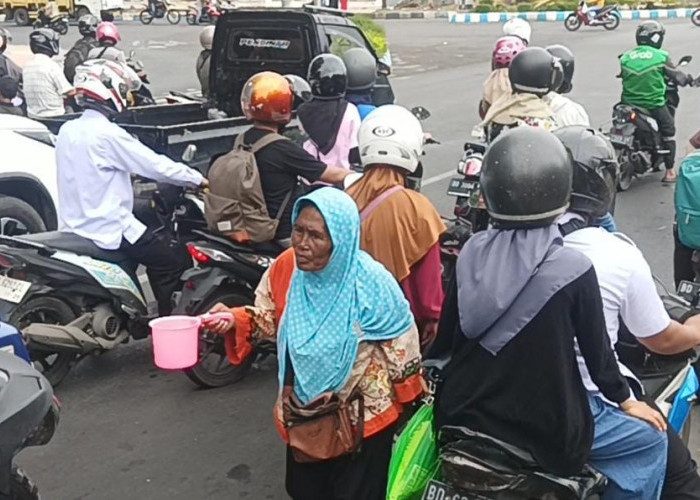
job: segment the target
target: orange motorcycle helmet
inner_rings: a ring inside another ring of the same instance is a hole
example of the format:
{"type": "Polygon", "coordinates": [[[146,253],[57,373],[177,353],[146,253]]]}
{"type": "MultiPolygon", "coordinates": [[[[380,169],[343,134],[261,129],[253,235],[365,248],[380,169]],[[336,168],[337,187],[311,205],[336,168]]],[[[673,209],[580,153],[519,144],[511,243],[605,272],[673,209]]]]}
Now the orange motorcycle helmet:
{"type": "Polygon", "coordinates": [[[277,73],[268,71],[255,74],[244,85],[241,96],[241,109],[248,120],[263,122],[267,123],[286,124],[291,120],[294,100],[294,94],[290,80],[277,73]]]}

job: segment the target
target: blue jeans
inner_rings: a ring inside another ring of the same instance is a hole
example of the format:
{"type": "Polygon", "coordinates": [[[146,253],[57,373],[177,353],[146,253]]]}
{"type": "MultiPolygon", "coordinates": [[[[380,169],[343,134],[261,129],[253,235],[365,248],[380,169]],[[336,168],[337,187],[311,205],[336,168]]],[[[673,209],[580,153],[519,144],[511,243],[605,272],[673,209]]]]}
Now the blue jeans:
{"type": "Polygon", "coordinates": [[[655,500],[660,498],[666,470],[668,441],[666,434],[656,430],[649,424],[636,418],[630,417],[620,410],[604,402],[601,398],[589,395],[589,401],[595,424],[594,441],[589,460],[589,464],[608,478],[609,482],[602,500],[655,500]]]}
{"type": "Polygon", "coordinates": [[[612,233],[613,232],[617,232],[617,227],[612,215],[608,212],[603,216],[596,221],[596,225],[603,228],[607,231],[612,233]]]}

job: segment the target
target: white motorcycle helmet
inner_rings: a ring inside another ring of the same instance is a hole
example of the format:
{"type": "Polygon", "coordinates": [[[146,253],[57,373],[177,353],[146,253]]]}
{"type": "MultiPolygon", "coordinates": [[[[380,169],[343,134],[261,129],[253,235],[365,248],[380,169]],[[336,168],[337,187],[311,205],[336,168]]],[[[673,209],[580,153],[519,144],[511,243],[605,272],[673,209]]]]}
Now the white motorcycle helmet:
{"type": "Polygon", "coordinates": [[[424,135],[420,121],[407,109],[397,105],[385,105],[376,109],[362,122],[359,132],[359,149],[361,162],[365,168],[378,164],[393,166],[406,170],[409,174],[416,171],[423,148],[424,135]]]}
{"type": "Polygon", "coordinates": [[[505,36],[515,36],[521,39],[528,46],[530,42],[532,29],[528,21],[522,18],[514,17],[505,22],[503,26],[503,32],[505,36]]]}
{"type": "Polygon", "coordinates": [[[77,67],[74,82],[76,93],[76,102],[82,107],[95,109],[102,112],[108,116],[113,116],[123,111],[127,106],[129,92],[138,90],[141,84],[139,77],[127,65],[105,60],[90,60],[77,67]]]}

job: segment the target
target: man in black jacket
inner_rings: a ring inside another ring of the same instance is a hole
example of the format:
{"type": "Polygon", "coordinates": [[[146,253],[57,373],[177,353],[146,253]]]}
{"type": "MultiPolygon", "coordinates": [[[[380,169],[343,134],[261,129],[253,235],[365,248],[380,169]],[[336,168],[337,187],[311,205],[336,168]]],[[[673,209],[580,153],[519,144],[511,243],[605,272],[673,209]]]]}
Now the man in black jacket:
{"type": "Polygon", "coordinates": [[[69,82],[73,83],[76,68],[87,60],[90,50],[97,47],[96,33],[99,22],[97,18],[93,15],[88,14],[83,16],[79,19],[78,28],[82,38],[78,40],[72,48],[67,52],[64,65],[64,73],[69,82]]]}

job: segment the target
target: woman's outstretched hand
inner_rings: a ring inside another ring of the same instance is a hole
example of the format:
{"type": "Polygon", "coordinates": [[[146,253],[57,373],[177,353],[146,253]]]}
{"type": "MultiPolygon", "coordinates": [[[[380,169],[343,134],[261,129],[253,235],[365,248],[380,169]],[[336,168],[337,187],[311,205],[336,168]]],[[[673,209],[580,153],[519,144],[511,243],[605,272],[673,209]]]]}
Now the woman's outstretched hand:
{"type": "Polygon", "coordinates": [[[621,409],[628,415],[644,421],[648,423],[661,432],[665,432],[667,428],[667,424],[663,416],[644,402],[629,400],[624,402],[620,405],[621,409]]]}
{"type": "MultiPolygon", "coordinates": [[[[203,325],[209,331],[220,334],[224,334],[232,330],[235,326],[235,320],[231,314],[231,318],[225,319],[219,317],[208,319],[204,318],[203,325]]],[[[230,308],[221,303],[217,303],[207,312],[210,314],[226,312],[230,312],[230,308]]]]}

